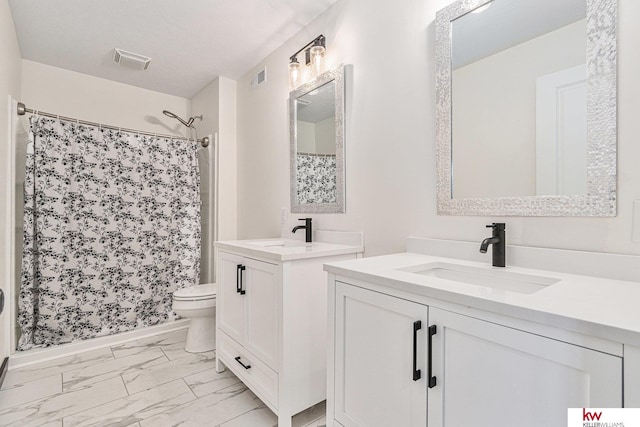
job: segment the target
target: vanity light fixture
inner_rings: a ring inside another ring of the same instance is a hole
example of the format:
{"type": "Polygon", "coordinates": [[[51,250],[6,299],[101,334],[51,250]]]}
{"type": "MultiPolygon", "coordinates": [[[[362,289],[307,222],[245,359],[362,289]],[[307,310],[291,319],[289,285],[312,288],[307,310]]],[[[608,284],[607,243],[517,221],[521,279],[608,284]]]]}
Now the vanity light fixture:
{"type": "Polygon", "coordinates": [[[301,83],[301,70],[297,57],[303,50],[305,53],[305,65],[311,66],[311,75],[314,80],[316,78],[324,72],[324,55],[326,51],[326,38],[322,35],[320,35],[304,46],[290,57],[289,68],[289,88],[292,90],[298,87],[301,83]]]}

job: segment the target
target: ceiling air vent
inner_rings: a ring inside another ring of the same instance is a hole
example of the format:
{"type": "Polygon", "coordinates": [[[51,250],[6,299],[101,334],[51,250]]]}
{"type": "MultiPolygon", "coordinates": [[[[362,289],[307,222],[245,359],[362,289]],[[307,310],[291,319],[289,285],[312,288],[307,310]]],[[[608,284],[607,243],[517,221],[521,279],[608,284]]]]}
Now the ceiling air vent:
{"type": "Polygon", "coordinates": [[[116,63],[129,68],[140,70],[146,70],[149,66],[151,58],[142,55],[116,48],[115,47],[114,53],[113,60],[116,63]]]}

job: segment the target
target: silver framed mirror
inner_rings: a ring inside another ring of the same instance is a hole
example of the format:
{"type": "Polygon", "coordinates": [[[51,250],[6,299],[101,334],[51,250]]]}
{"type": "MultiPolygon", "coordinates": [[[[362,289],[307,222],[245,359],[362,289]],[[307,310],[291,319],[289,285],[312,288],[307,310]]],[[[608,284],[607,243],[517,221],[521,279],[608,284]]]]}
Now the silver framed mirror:
{"type": "Polygon", "coordinates": [[[339,68],[325,72],[312,81],[291,92],[289,98],[290,132],[290,196],[292,213],[345,213],[345,185],[344,166],[345,162],[344,137],[345,132],[344,109],[345,104],[344,81],[344,65],[339,68]]]}
{"type": "Polygon", "coordinates": [[[617,2],[612,0],[459,0],[436,13],[436,138],[437,206],[439,215],[557,216],[616,216],[616,46],[617,2]]]}

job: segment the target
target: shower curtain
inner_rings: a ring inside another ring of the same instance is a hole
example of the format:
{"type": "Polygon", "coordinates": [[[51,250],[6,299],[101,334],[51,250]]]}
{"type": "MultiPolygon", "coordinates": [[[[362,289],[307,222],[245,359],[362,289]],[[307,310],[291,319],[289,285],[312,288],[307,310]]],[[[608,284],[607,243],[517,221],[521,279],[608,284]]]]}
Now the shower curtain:
{"type": "Polygon", "coordinates": [[[304,153],[298,153],[296,164],[296,183],[298,203],[302,204],[313,203],[336,203],[336,155],[304,153]]]}
{"type": "Polygon", "coordinates": [[[53,345],[110,334],[159,323],[172,318],[172,294],[177,289],[198,284],[200,264],[200,211],[199,176],[196,142],[136,134],[32,115],[26,164],[23,256],[18,319],[22,332],[18,345],[19,350],[53,345]]]}

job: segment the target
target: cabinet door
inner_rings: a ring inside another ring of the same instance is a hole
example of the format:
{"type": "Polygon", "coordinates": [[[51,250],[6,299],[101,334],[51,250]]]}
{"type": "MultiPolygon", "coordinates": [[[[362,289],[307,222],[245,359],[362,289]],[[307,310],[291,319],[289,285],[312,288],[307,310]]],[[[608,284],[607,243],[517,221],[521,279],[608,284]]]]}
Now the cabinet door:
{"type": "Polygon", "coordinates": [[[428,426],[465,426],[523,426],[567,426],[567,407],[622,407],[622,358],[611,355],[431,307],[429,323],[437,325],[437,333],[433,338],[433,367],[438,385],[429,390],[428,426]]]}
{"type": "Polygon", "coordinates": [[[424,427],[426,423],[427,397],[427,380],[426,361],[428,326],[428,307],[422,305],[353,286],[337,283],[336,290],[335,347],[335,419],[344,426],[383,426],[424,427]],[[421,371],[421,378],[414,380],[414,324],[417,320],[421,322],[421,329],[416,332],[416,368],[421,371]]]}
{"type": "Polygon", "coordinates": [[[278,372],[279,340],[280,288],[279,270],[277,265],[245,258],[244,264],[246,268],[243,286],[245,293],[245,323],[244,347],[258,357],[272,369],[278,372]]]}
{"type": "Polygon", "coordinates": [[[219,254],[220,265],[218,266],[216,316],[217,327],[221,329],[240,344],[243,344],[244,314],[244,295],[237,293],[237,287],[239,276],[238,265],[243,265],[244,259],[241,257],[221,252],[219,254]]]}

